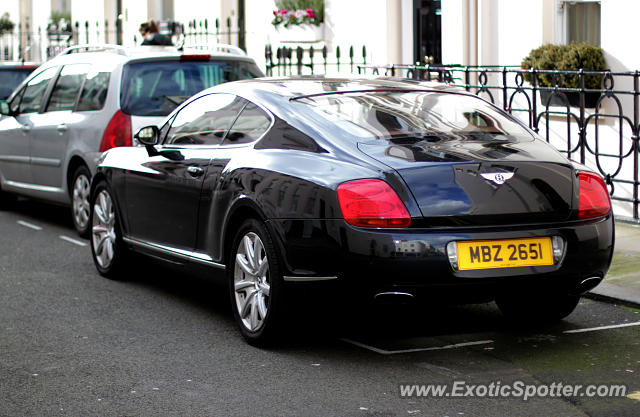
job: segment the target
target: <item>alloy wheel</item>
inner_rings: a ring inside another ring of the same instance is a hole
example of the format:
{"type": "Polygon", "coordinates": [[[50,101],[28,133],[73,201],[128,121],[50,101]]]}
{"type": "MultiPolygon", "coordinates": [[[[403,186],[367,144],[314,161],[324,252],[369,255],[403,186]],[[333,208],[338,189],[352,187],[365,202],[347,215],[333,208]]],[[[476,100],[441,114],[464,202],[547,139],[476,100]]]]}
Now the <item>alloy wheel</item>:
{"type": "Polygon", "coordinates": [[[236,307],[243,325],[248,330],[254,332],[259,330],[263,325],[268,312],[270,291],[269,263],[262,239],[255,233],[248,231],[240,241],[235,257],[234,280],[234,287],[236,307]]]}
{"type": "Polygon", "coordinates": [[[90,208],[89,195],[90,197],[90,183],[87,175],[78,175],[73,185],[72,199],[73,213],[75,222],[79,229],[84,229],[87,225],[89,220],[90,208]]]}
{"type": "Polygon", "coordinates": [[[106,190],[102,190],[99,194],[95,201],[93,209],[92,234],[92,245],[94,250],[96,262],[103,268],[107,268],[112,262],[114,257],[116,241],[115,222],[115,214],[111,197],[106,190]]]}

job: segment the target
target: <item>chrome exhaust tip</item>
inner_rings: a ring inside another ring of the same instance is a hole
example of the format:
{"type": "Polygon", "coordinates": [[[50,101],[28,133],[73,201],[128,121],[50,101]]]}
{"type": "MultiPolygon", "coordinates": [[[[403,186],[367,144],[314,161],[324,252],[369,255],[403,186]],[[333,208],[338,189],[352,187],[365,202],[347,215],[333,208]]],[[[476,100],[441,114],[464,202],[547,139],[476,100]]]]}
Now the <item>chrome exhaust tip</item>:
{"type": "Polygon", "coordinates": [[[585,293],[589,291],[599,285],[603,278],[598,276],[592,276],[594,277],[589,277],[581,281],[577,286],[574,291],[575,295],[580,295],[585,293]]]}
{"type": "Polygon", "coordinates": [[[414,295],[406,292],[398,292],[392,291],[390,292],[383,292],[379,293],[374,296],[374,300],[379,303],[384,304],[408,304],[413,302],[415,298],[414,295]]]}

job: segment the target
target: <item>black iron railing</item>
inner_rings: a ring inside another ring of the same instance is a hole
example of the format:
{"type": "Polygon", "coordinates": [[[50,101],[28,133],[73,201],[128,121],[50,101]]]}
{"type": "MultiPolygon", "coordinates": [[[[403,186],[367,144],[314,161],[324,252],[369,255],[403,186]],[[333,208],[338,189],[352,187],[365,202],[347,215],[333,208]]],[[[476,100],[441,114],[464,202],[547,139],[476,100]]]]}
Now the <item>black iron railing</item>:
{"type": "MultiPolygon", "coordinates": [[[[92,43],[99,44],[121,44],[123,33],[121,24],[107,21],[91,21],[56,24],[52,24],[47,27],[32,27],[28,24],[18,24],[12,32],[0,34],[0,61],[31,61],[40,62],[56,55],[64,49],[73,46],[92,43]]],[[[239,29],[241,21],[228,18],[223,20],[219,19],[213,19],[191,20],[184,23],[174,21],[166,22],[159,22],[162,33],[170,36],[174,44],[197,49],[206,49],[210,46],[220,43],[236,44],[245,36],[239,29]]],[[[136,45],[142,42],[141,35],[135,34],[130,41],[136,45]]]]}
{"type": "Polygon", "coordinates": [[[326,45],[319,47],[310,46],[305,48],[301,46],[293,47],[281,46],[274,49],[270,44],[265,46],[266,74],[269,76],[281,76],[311,74],[344,73],[355,73],[362,67],[367,66],[367,49],[364,45],[360,50],[351,45],[347,50],[347,56],[343,56],[343,51],[339,45],[334,50],[330,50],[326,45]]]}
{"type": "Polygon", "coordinates": [[[639,220],[640,118],[640,72],[584,71],[549,71],[505,66],[491,67],[416,65],[382,66],[360,65],[357,73],[409,78],[424,81],[438,81],[463,88],[483,97],[521,120],[571,159],[596,169],[602,174],[609,188],[612,200],[631,205],[630,213],[634,220],[639,220]]]}

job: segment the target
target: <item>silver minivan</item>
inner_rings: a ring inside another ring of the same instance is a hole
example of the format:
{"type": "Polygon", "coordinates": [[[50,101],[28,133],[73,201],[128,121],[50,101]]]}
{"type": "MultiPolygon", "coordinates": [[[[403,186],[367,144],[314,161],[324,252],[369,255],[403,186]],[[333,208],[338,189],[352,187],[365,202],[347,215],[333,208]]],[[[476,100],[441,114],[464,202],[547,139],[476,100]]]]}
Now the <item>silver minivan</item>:
{"type": "Polygon", "coordinates": [[[228,45],[220,45],[213,51],[182,51],[172,47],[147,46],[134,48],[104,45],[99,47],[83,46],[69,48],[53,59],[43,64],[14,91],[6,101],[0,102],[0,207],[9,203],[19,195],[71,206],[74,226],[82,237],[89,235],[89,195],[90,181],[101,153],[113,147],[135,145],[133,135],[140,127],[159,123],[178,105],[192,95],[204,89],[225,82],[264,76],[255,62],[239,49],[228,45]]]}

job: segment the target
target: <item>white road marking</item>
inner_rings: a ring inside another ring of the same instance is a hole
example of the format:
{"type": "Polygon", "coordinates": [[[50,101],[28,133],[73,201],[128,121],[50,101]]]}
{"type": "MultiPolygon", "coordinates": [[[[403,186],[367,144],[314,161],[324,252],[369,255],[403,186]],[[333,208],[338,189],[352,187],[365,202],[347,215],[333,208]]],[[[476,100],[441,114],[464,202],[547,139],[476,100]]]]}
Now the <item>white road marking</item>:
{"type": "Polygon", "coordinates": [[[443,350],[479,345],[486,344],[490,344],[494,342],[493,340],[487,340],[468,342],[461,343],[442,346],[396,350],[386,350],[367,345],[363,343],[355,341],[350,339],[343,338],[339,339],[345,342],[374,352],[380,354],[387,355],[418,352],[425,351],[430,351],[443,350]]]}
{"type": "Polygon", "coordinates": [[[564,331],[565,334],[580,333],[595,331],[611,329],[627,327],[636,326],[640,326],[640,322],[634,322],[632,323],[627,323],[615,325],[602,326],[598,327],[590,328],[579,329],[569,330],[564,331]]]}
{"type": "Polygon", "coordinates": [[[84,247],[87,246],[87,243],[79,240],[74,239],[70,237],[64,235],[60,235],[59,238],[70,243],[80,246],[84,247]]]}
{"type": "Polygon", "coordinates": [[[20,220],[16,222],[22,226],[35,230],[39,231],[42,230],[42,227],[29,223],[25,221],[20,220]]]}

